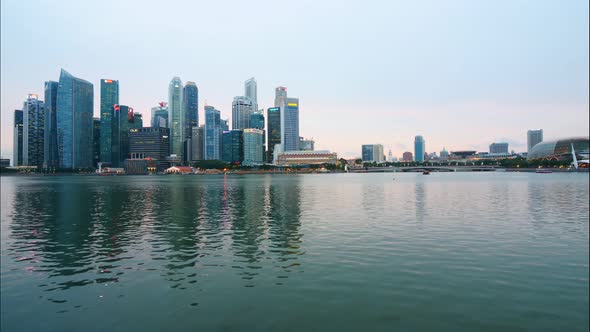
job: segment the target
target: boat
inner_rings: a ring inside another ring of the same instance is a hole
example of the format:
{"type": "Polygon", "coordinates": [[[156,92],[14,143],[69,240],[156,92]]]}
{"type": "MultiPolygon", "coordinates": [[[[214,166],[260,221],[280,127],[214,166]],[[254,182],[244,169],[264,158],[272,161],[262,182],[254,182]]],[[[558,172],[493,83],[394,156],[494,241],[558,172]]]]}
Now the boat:
{"type": "Polygon", "coordinates": [[[545,174],[548,173],[552,173],[552,171],[547,169],[537,169],[536,172],[537,173],[545,174]]]}
{"type": "Polygon", "coordinates": [[[430,171],[428,170],[424,170],[422,174],[425,175],[429,175],[430,173],[430,171]]]}

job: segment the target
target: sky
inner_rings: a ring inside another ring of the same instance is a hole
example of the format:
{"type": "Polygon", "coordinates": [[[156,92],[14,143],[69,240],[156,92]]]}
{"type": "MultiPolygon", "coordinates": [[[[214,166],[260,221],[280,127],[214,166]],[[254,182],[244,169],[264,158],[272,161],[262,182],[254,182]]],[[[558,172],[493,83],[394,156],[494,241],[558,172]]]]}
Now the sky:
{"type": "Polygon", "coordinates": [[[362,144],[383,144],[385,153],[390,149],[397,158],[405,151],[413,151],[414,135],[424,135],[427,152],[462,150],[488,151],[491,142],[509,142],[511,151],[526,151],[526,130],[543,128],[545,140],[563,137],[589,135],[589,4],[587,0],[549,1],[489,0],[345,1],[341,0],[255,1],[165,1],[105,0],[97,1],[1,0],[1,133],[0,156],[12,159],[13,111],[20,108],[28,93],[43,95],[44,81],[58,79],[61,68],[94,84],[95,116],[99,116],[100,78],[119,79],[120,103],[131,106],[149,120],[151,107],[167,99],[168,84],[174,76],[197,83],[199,90],[199,116],[202,124],[205,103],[221,110],[222,117],[231,119],[232,97],[244,94],[244,81],[254,76],[258,83],[258,105],[265,108],[273,107],[275,86],[287,86],[289,97],[300,98],[300,136],[316,139],[316,149],[330,149],[342,157],[360,157],[362,144]]]}

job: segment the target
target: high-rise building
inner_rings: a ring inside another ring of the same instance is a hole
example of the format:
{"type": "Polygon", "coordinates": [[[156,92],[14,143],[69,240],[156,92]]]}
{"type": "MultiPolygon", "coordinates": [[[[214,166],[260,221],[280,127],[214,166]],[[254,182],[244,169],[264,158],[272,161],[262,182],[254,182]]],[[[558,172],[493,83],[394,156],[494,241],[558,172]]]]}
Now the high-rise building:
{"type": "Polygon", "coordinates": [[[390,149],[388,150],[388,154],[387,161],[389,162],[393,162],[393,157],[392,150],[390,149]]]}
{"type": "Polygon", "coordinates": [[[183,90],[181,79],[178,77],[174,77],[169,84],[169,100],[168,104],[169,118],[169,124],[171,140],[170,141],[170,153],[179,157],[182,162],[183,158],[183,150],[185,137],[184,132],[184,128],[185,116],[183,112],[184,108],[182,105],[183,98],[182,94],[183,90]]]}
{"type": "Polygon", "coordinates": [[[43,165],[44,161],[45,115],[46,111],[44,101],[39,100],[37,94],[29,94],[23,105],[23,165],[30,166],[36,166],[40,169],[43,165]]]}
{"type": "Polygon", "coordinates": [[[92,128],[93,124],[93,86],[90,82],[74,77],[66,71],[62,69],[60,75],[56,103],[57,114],[56,115],[59,164],[60,168],[88,168],[92,167],[93,159],[92,152],[93,146],[93,132],[92,128]]]}
{"type": "Polygon", "coordinates": [[[443,150],[440,153],[440,159],[443,160],[447,160],[449,157],[449,153],[443,146],[443,150]]]}
{"type": "Polygon", "coordinates": [[[184,127],[185,139],[190,139],[192,136],[192,127],[198,127],[199,123],[198,118],[198,89],[196,83],[188,81],[185,85],[183,91],[183,105],[185,116],[185,125],[184,127]]]}
{"type": "Polygon", "coordinates": [[[277,107],[282,107],[283,103],[284,104],[287,97],[287,88],[285,87],[277,87],[275,90],[275,97],[274,106],[277,107]]]}
{"type": "Polygon", "coordinates": [[[531,152],[529,151],[537,144],[543,141],[543,129],[538,129],[540,130],[528,130],[527,133],[527,152],[531,152]]]}
{"type": "Polygon", "coordinates": [[[99,161],[100,163],[100,157],[101,153],[100,144],[101,137],[100,133],[101,127],[101,119],[99,118],[93,118],[93,167],[97,168],[98,164],[99,161]]]}
{"type": "Polygon", "coordinates": [[[423,137],[419,135],[415,136],[414,147],[414,151],[415,161],[418,162],[424,162],[425,158],[424,159],[425,149],[425,141],[423,137]]]}
{"type": "Polygon", "coordinates": [[[204,134],[204,126],[192,127],[191,150],[191,161],[198,161],[203,160],[204,134]]]}
{"type": "Polygon", "coordinates": [[[123,105],[116,105],[114,114],[112,118],[112,150],[111,165],[114,167],[122,167],[124,160],[129,158],[130,151],[129,148],[129,133],[131,128],[141,128],[143,123],[141,115],[142,114],[134,113],[133,108],[123,105]]]}
{"type": "Polygon", "coordinates": [[[267,125],[268,141],[267,154],[266,161],[269,162],[273,160],[274,154],[275,145],[281,144],[281,111],[280,107],[275,107],[267,109],[267,125]]]}
{"type": "Polygon", "coordinates": [[[492,154],[507,154],[509,150],[509,144],[507,143],[492,143],[489,147],[489,153],[492,154]]]}
{"type": "Polygon", "coordinates": [[[44,89],[45,101],[45,127],[44,150],[44,166],[53,168],[58,166],[58,152],[57,137],[56,108],[58,82],[52,81],[46,81],[44,89]]]}
{"type": "Polygon", "coordinates": [[[243,142],[243,130],[237,130],[233,129],[235,130],[224,131],[222,135],[222,160],[227,163],[238,164],[242,162],[244,157],[243,142]]]}
{"type": "Polygon", "coordinates": [[[158,172],[166,169],[168,165],[168,161],[165,159],[170,155],[169,134],[169,128],[161,127],[144,127],[140,128],[132,128],[129,132],[129,149],[131,158],[152,159],[156,163],[158,172]]]}
{"type": "Polygon", "coordinates": [[[119,84],[118,80],[106,79],[100,79],[100,109],[101,131],[100,144],[101,148],[100,155],[100,161],[104,163],[111,163],[113,154],[112,150],[113,126],[112,119],[114,115],[114,106],[119,104],[119,84]]]}
{"type": "Polygon", "coordinates": [[[306,151],[313,151],[315,146],[315,141],[312,139],[306,139],[303,137],[299,137],[299,150],[306,151]]]}
{"type": "Polygon", "coordinates": [[[248,98],[252,101],[254,109],[255,110],[257,110],[257,84],[255,78],[251,78],[245,81],[245,92],[244,96],[248,98]]]}
{"type": "Polygon", "coordinates": [[[253,102],[250,98],[241,96],[235,96],[232,105],[232,129],[235,130],[250,128],[250,116],[254,111],[254,107],[253,102]]]}
{"type": "Polygon", "coordinates": [[[243,165],[259,165],[263,164],[264,160],[264,147],[263,143],[264,139],[264,131],[259,129],[252,128],[248,129],[243,129],[243,165]]]}
{"type": "Polygon", "coordinates": [[[222,135],[221,126],[220,111],[215,109],[213,106],[205,106],[205,138],[203,156],[204,160],[221,160],[221,139],[222,135]]]}
{"type": "Polygon", "coordinates": [[[260,129],[261,130],[265,130],[265,120],[264,115],[262,110],[258,110],[260,111],[253,112],[250,116],[250,128],[260,129]]]}
{"type": "Polygon", "coordinates": [[[222,132],[230,130],[229,127],[229,119],[221,119],[220,122],[222,132]]]}
{"type": "Polygon", "coordinates": [[[408,162],[414,161],[413,160],[413,154],[411,152],[407,151],[408,152],[404,152],[402,157],[403,161],[408,162]]]}
{"type": "Polygon", "coordinates": [[[366,145],[362,145],[362,160],[365,162],[370,162],[383,163],[384,161],[384,156],[383,145],[379,144],[364,144],[366,145]]]}
{"type": "Polygon", "coordinates": [[[281,143],[283,146],[284,152],[291,151],[299,151],[299,98],[286,98],[283,107],[281,107],[281,132],[282,136],[281,143]]]}
{"type": "Polygon", "coordinates": [[[23,110],[14,110],[13,143],[13,166],[22,166],[23,164],[23,110]]]}
{"type": "Polygon", "coordinates": [[[151,127],[168,127],[169,120],[167,103],[163,102],[159,102],[159,106],[153,107],[151,109],[151,127]]]}

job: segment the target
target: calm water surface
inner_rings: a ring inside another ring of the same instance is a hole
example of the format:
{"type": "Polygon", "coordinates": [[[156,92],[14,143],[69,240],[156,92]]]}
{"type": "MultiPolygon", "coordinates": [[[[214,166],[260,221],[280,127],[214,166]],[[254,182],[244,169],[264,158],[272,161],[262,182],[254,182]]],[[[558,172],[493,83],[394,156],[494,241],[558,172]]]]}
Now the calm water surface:
{"type": "Polygon", "coordinates": [[[358,331],[371,330],[394,331],[589,331],[589,174],[434,173],[429,176],[411,174],[373,174],[122,177],[1,177],[1,331],[179,331],[212,330],[235,331],[358,331]]]}

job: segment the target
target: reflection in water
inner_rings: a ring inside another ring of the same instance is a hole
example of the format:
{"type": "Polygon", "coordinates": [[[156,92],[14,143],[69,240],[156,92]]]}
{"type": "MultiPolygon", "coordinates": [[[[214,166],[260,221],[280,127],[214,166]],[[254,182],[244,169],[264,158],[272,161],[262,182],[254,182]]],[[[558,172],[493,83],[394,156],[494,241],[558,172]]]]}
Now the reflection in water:
{"type": "Polygon", "coordinates": [[[415,189],[414,187],[415,196],[415,200],[416,221],[423,222],[427,216],[426,203],[427,199],[423,181],[418,179],[415,183],[415,189]]]}

